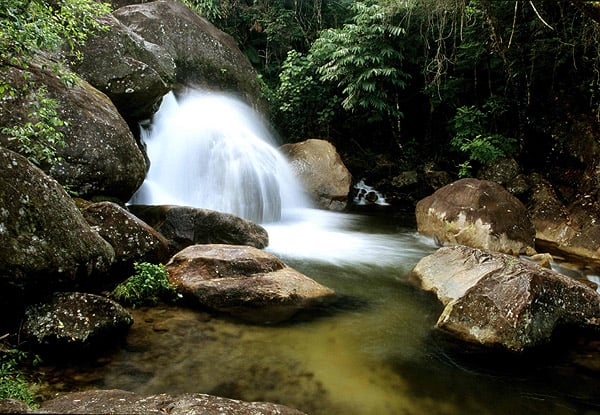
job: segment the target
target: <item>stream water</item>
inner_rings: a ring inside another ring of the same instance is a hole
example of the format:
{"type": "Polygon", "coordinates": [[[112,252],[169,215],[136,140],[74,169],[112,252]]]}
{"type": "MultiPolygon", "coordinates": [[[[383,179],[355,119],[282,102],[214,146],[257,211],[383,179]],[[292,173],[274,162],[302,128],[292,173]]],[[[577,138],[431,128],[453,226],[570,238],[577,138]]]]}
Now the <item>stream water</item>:
{"type": "Polygon", "coordinates": [[[295,407],[311,415],[376,415],[389,414],[428,415],[489,414],[600,415],[600,339],[564,334],[556,346],[517,357],[469,349],[444,337],[433,328],[442,309],[436,298],[413,287],[406,278],[419,259],[435,250],[433,243],[417,234],[411,219],[385,213],[358,214],[326,212],[308,208],[293,178],[268,139],[263,138],[267,130],[254,122],[248,108],[221,97],[193,94],[180,100],[167,96],[151,127],[143,133],[152,165],[146,181],[132,203],[185,204],[234,213],[263,223],[271,238],[268,250],[302,273],[337,291],[339,301],[317,310],[300,313],[292,321],[277,325],[249,325],[202,311],[164,305],[132,310],[135,321],[123,345],[93,360],[43,366],[47,394],[91,388],[121,389],[142,393],[167,393],[198,392],[251,401],[271,401],[295,407]]]}
{"type": "Polygon", "coordinates": [[[143,393],[167,393],[200,392],[251,401],[269,401],[289,405],[312,415],[449,414],[495,414],[600,415],[600,339],[571,337],[555,347],[536,351],[520,357],[466,349],[432,329],[442,308],[433,296],[416,289],[407,282],[407,275],[419,259],[435,249],[430,241],[417,235],[409,220],[383,215],[356,215],[304,211],[300,218],[310,217],[310,223],[326,222],[312,229],[296,217],[267,227],[273,238],[271,250],[296,269],[337,291],[341,300],[325,308],[301,314],[292,321],[278,325],[250,325],[200,311],[168,306],[132,310],[135,321],[122,348],[92,361],[44,367],[51,392],[93,388],[117,388],[143,393]],[[296,243],[280,245],[283,236],[296,243]]]}

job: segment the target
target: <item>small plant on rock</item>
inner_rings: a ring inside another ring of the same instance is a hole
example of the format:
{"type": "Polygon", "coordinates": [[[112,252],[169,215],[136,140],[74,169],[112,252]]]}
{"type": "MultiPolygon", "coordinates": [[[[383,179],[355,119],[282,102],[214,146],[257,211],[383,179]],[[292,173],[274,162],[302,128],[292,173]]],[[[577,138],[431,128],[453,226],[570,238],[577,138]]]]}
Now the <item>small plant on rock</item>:
{"type": "Polygon", "coordinates": [[[122,304],[133,308],[144,305],[156,305],[160,299],[167,301],[173,300],[177,295],[176,288],[169,281],[169,275],[164,265],[144,262],[134,264],[135,274],[114,288],[109,297],[122,304]]]}
{"type": "MultiPolygon", "coordinates": [[[[24,402],[28,405],[33,408],[37,406],[32,388],[33,384],[30,383],[21,367],[24,361],[29,357],[28,353],[15,348],[0,351],[0,399],[15,399],[24,402]]],[[[33,362],[34,366],[39,363],[39,357],[35,356],[33,362]]]]}

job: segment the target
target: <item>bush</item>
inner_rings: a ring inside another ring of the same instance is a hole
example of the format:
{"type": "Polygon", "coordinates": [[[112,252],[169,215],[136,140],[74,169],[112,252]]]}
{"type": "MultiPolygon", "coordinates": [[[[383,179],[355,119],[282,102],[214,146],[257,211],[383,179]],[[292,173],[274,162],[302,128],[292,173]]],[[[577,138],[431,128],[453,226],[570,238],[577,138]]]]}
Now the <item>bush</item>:
{"type": "Polygon", "coordinates": [[[156,305],[160,299],[167,301],[173,300],[177,294],[176,289],[169,281],[169,275],[164,265],[160,264],[143,263],[134,263],[135,274],[114,288],[109,297],[122,304],[133,308],[144,305],[156,305]]]}
{"type": "MultiPolygon", "coordinates": [[[[24,402],[31,407],[35,407],[36,405],[34,394],[31,390],[32,385],[27,379],[24,373],[20,368],[21,364],[29,355],[25,352],[14,348],[5,351],[0,354],[0,399],[16,399],[24,402]]],[[[39,358],[35,357],[33,362],[35,366],[39,361],[39,358]]]]}

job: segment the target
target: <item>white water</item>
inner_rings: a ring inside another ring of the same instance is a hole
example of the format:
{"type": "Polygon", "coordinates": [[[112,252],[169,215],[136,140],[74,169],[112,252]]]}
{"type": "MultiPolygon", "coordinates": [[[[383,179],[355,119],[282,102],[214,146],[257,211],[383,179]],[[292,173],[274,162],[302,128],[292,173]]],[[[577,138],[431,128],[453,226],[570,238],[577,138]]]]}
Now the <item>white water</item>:
{"type": "Polygon", "coordinates": [[[248,106],[235,98],[221,94],[191,91],[178,99],[171,93],[166,95],[149,128],[142,130],[142,137],[151,164],[145,181],[132,198],[130,204],[162,205],[169,204],[199,207],[230,213],[260,223],[266,223],[279,220],[283,211],[289,208],[308,205],[301,188],[291,171],[286,160],[274,147],[271,136],[258,115],[248,106]]]}
{"type": "Polygon", "coordinates": [[[319,210],[311,208],[298,181],[293,175],[287,162],[274,146],[273,139],[258,115],[248,106],[236,99],[220,94],[192,91],[177,99],[171,92],[165,97],[150,126],[141,132],[151,164],[146,179],[129,203],[143,205],[184,205],[231,213],[264,225],[269,234],[269,252],[290,259],[308,260],[337,265],[345,264],[391,266],[420,258],[428,243],[414,233],[400,233],[388,234],[366,233],[360,216],[319,210]]]}

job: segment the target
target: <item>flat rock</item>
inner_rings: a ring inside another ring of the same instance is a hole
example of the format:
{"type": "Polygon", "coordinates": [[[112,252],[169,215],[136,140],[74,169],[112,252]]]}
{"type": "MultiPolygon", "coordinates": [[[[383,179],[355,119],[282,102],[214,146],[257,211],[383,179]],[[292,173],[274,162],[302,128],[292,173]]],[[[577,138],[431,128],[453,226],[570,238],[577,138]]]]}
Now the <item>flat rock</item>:
{"type": "Polygon", "coordinates": [[[184,296],[201,306],[227,313],[247,321],[272,323],[287,320],[299,310],[310,307],[334,295],[334,291],[320,284],[283,263],[280,259],[264,251],[252,247],[216,244],[191,246],[181,251],[172,258],[166,266],[170,274],[170,280],[184,296]]]}

